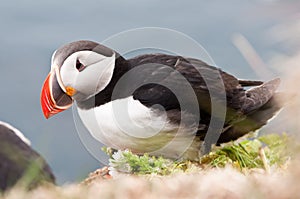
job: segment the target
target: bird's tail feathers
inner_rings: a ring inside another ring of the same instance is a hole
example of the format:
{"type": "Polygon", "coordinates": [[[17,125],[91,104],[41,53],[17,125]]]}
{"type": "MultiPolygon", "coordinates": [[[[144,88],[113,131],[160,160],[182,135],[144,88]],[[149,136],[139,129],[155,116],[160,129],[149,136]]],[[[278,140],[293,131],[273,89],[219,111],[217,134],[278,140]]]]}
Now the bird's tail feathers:
{"type": "Polygon", "coordinates": [[[244,114],[248,114],[258,109],[264,105],[271,99],[274,94],[280,83],[280,79],[278,78],[277,78],[270,81],[264,83],[259,86],[254,87],[246,91],[246,97],[242,110],[244,114]]]}
{"type": "Polygon", "coordinates": [[[218,141],[218,143],[229,142],[227,141],[235,140],[240,137],[248,133],[256,130],[260,128],[270,121],[282,108],[287,102],[285,99],[286,99],[287,94],[282,92],[279,92],[274,94],[268,102],[256,110],[251,113],[243,120],[239,122],[232,124],[232,126],[222,133],[218,141]]]}

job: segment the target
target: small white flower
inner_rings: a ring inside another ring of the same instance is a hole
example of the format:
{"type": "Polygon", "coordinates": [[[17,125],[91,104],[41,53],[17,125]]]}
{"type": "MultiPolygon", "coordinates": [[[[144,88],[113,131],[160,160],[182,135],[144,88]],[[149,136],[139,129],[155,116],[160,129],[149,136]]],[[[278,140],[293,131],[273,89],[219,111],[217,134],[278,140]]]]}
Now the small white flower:
{"type": "Polygon", "coordinates": [[[124,157],[124,153],[128,153],[129,151],[127,150],[123,151],[119,150],[112,155],[112,159],[109,160],[109,165],[111,169],[109,170],[112,171],[112,172],[115,171],[126,173],[131,173],[132,170],[130,166],[127,162],[126,158],[124,157]]]}

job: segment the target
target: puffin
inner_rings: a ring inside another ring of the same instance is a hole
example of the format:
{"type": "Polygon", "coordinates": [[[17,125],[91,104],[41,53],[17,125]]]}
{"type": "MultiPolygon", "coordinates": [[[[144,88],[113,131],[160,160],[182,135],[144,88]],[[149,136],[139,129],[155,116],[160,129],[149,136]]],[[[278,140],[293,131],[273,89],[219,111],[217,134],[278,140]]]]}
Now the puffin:
{"type": "Polygon", "coordinates": [[[1,147],[0,156],[0,190],[5,191],[14,186],[19,185],[25,188],[31,189],[45,182],[51,183],[55,184],[55,178],[52,172],[50,167],[42,156],[33,149],[32,150],[30,141],[17,129],[11,125],[5,122],[0,121],[0,143],[1,147]]]}
{"type": "Polygon", "coordinates": [[[282,108],[278,101],[279,93],[276,91],[280,83],[280,79],[276,78],[269,81],[243,80],[223,71],[219,68],[198,59],[181,55],[157,53],[142,54],[131,58],[125,58],[116,51],[96,42],[87,40],[80,40],[63,45],[52,54],[51,69],[43,84],[41,94],[41,105],[44,116],[48,118],[69,108],[75,103],[81,120],[91,135],[97,140],[107,146],[117,150],[129,150],[137,154],[148,153],[155,156],[161,156],[172,159],[185,159],[197,161],[202,156],[209,151],[213,144],[219,144],[235,140],[250,132],[256,131],[266,124],[282,108]]]}

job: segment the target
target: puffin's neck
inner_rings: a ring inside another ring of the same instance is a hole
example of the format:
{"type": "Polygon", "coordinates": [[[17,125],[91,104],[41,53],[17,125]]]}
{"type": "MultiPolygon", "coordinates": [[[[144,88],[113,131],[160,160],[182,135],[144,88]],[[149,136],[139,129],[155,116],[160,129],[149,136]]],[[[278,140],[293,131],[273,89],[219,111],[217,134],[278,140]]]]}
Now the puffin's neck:
{"type": "Polygon", "coordinates": [[[104,89],[94,96],[84,101],[77,101],[77,106],[82,109],[86,109],[85,110],[89,109],[102,105],[111,101],[113,91],[116,84],[121,77],[129,70],[130,70],[130,65],[128,61],[118,54],[117,54],[115,63],[115,67],[114,69],[112,78],[109,84],[104,89]]]}

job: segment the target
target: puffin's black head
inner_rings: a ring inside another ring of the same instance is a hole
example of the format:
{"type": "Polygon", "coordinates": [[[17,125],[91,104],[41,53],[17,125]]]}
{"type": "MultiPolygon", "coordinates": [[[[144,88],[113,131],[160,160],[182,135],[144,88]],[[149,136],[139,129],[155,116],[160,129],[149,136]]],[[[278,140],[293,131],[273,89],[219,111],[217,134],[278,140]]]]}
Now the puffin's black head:
{"type": "Polygon", "coordinates": [[[51,70],[46,79],[43,86],[41,96],[41,104],[43,112],[46,118],[48,118],[55,114],[67,109],[72,105],[73,100],[79,101],[83,101],[95,95],[106,87],[109,83],[113,74],[117,53],[107,47],[91,41],[77,41],[64,45],[55,51],[52,57],[51,66],[51,70]]]}

